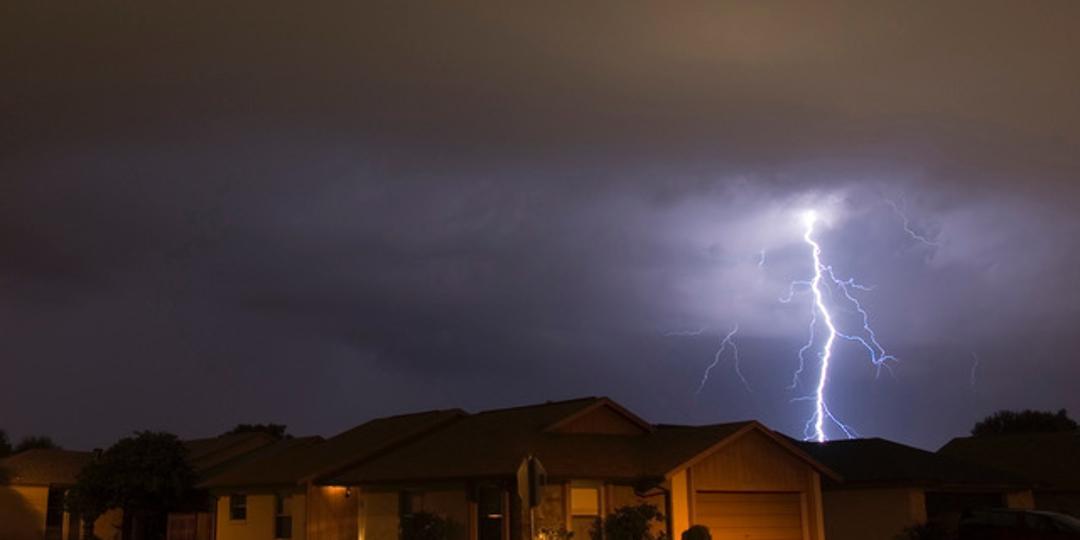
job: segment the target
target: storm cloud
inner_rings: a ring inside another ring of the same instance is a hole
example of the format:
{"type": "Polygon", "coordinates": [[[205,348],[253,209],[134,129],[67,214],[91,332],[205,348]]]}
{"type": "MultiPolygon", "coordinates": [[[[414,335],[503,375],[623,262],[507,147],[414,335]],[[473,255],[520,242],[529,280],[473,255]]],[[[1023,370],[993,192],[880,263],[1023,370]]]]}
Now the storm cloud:
{"type": "Polygon", "coordinates": [[[824,4],[754,2],[416,5],[372,2],[291,6],[260,3],[7,5],[0,12],[0,294],[0,426],[16,434],[48,433],[72,448],[104,444],[131,429],[160,428],[191,436],[215,433],[240,422],[281,421],[298,433],[331,433],[376,415],[439,407],[481,408],[584,395],[609,395],[655,421],[707,423],[754,417],[796,436],[809,413],[804,388],[788,389],[811,314],[806,295],[778,301],[812,270],[798,215],[810,207],[824,214],[818,237],[834,271],[873,287],[860,293],[883,345],[900,360],[880,374],[858,349],[842,348],[829,392],[833,410],[863,433],[934,447],[996,408],[1080,408],[1076,393],[1080,204],[1080,39],[1073,30],[1080,11],[1076,3],[824,4]],[[695,394],[723,334],[736,324],[747,393],[726,358],[695,394]]]}

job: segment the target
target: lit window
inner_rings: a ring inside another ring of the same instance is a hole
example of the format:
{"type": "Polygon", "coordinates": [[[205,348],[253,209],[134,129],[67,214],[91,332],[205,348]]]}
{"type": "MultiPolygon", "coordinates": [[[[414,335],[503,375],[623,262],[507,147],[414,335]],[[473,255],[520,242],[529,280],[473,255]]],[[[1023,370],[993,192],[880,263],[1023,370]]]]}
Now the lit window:
{"type": "Polygon", "coordinates": [[[572,529],[575,538],[590,538],[590,533],[597,523],[601,515],[600,490],[599,486],[576,485],[571,487],[570,494],[570,509],[572,529]]]}
{"type": "Polygon", "coordinates": [[[246,520],[246,495],[240,494],[234,494],[229,496],[229,514],[230,520],[246,520]]]}

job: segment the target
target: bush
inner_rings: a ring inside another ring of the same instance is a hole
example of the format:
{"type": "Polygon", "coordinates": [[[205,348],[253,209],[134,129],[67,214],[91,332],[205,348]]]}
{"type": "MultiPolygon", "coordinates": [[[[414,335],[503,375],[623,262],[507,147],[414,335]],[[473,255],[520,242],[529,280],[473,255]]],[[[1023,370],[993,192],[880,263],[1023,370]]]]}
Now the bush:
{"type": "Polygon", "coordinates": [[[663,523],[664,517],[654,505],[648,504],[642,504],[635,506],[625,506],[619,508],[598,522],[591,532],[592,540],[664,540],[667,536],[662,533],[654,535],[651,530],[652,521],[663,523]]]}
{"type": "Polygon", "coordinates": [[[437,514],[426,512],[416,512],[401,520],[400,531],[402,540],[448,540],[451,534],[452,524],[449,520],[437,514]]]}
{"type": "Polygon", "coordinates": [[[712,538],[708,528],[703,525],[694,525],[682,533],[681,540],[712,540],[712,538]]]}

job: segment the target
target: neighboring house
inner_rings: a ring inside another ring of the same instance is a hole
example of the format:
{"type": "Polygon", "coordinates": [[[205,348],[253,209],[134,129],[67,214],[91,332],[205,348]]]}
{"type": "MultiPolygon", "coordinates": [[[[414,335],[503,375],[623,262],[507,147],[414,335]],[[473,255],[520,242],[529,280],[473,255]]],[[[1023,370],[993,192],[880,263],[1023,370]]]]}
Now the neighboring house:
{"type": "Polygon", "coordinates": [[[947,530],[954,530],[962,511],[981,508],[1033,508],[1030,483],[1017,476],[955,458],[926,451],[879,438],[830,441],[825,443],[799,442],[799,446],[809,454],[839,473],[843,482],[826,481],[823,487],[826,537],[830,540],[895,540],[905,528],[929,522],[939,524],[947,530]]]}
{"type": "MultiPolygon", "coordinates": [[[[265,432],[244,432],[227,434],[214,437],[182,441],[187,453],[187,461],[195,472],[199,481],[207,479],[250,455],[277,442],[277,438],[265,432]]],[[[214,536],[215,521],[214,516],[214,500],[194,501],[189,507],[169,512],[167,519],[167,540],[212,540],[214,536]]],[[[126,524],[129,531],[134,528],[130,522],[126,524]]]]}
{"type": "Polygon", "coordinates": [[[449,410],[405,415],[375,419],[326,440],[318,436],[284,440],[256,452],[202,482],[199,487],[209,490],[216,500],[216,540],[269,540],[274,539],[319,540],[327,538],[346,538],[356,540],[357,500],[347,488],[317,485],[313,481],[320,476],[335,473],[409,442],[463,415],[463,411],[449,410]]]}
{"type": "MultiPolygon", "coordinates": [[[[93,459],[94,453],[54,449],[31,449],[0,460],[0,540],[78,540],[83,528],[78,516],[66,512],[64,508],[65,491],[75,484],[77,473],[93,459]]],[[[100,540],[112,540],[119,537],[122,523],[122,511],[116,510],[105,513],[94,522],[94,533],[100,540]]]]}
{"type": "MultiPolygon", "coordinates": [[[[785,438],[755,422],[696,427],[651,425],[607,398],[588,398],[463,415],[415,440],[368,459],[344,472],[314,478],[315,485],[336,486],[354,499],[355,517],[350,527],[319,536],[316,540],[399,540],[401,524],[420,512],[436,513],[450,520],[453,540],[520,540],[529,538],[531,525],[543,536],[562,530],[574,532],[574,540],[586,540],[595,521],[622,506],[646,502],[656,505],[667,518],[663,527],[676,539],[694,523],[709,526],[713,540],[764,538],[776,540],[824,540],[820,477],[838,478],[833,472],[785,438]],[[530,513],[518,496],[517,473],[526,457],[535,456],[547,473],[539,507],[530,513]]],[[[316,517],[308,514],[309,532],[316,517]]]]}
{"type": "Polygon", "coordinates": [[[1036,509],[1065,513],[1080,517],[1080,431],[1050,433],[1004,434],[957,438],[952,440],[939,450],[941,455],[953,456],[1016,474],[1034,483],[1034,504],[1036,509]]]}

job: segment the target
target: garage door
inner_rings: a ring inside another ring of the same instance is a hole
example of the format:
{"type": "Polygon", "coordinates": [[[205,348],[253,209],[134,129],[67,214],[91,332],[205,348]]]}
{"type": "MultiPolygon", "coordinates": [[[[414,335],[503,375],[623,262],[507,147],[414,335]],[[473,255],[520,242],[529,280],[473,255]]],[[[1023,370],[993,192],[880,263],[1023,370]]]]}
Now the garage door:
{"type": "Polygon", "coordinates": [[[696,496],[694,509],[695,515],[694,523],[704,525],[709,528],[713,540],[803,540],[802,505],[799,493],[779,493],[711,492],[699,491],[696,496]]]}

